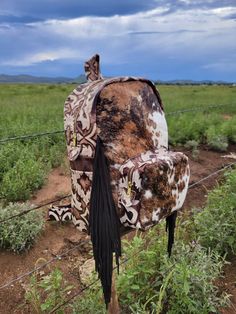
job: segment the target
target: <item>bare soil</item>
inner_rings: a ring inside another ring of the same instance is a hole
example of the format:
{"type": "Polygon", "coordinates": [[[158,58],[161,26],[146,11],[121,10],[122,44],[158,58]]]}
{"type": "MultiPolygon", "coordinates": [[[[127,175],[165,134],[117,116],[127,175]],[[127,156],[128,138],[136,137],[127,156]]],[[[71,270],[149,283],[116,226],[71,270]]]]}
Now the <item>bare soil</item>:
{"type": "MultiPolygon", "coordinates": [[[[88,236],[77,231],[70,223],[64,224],[60,224],[56,222],[46,222],[45,229],[33,247],[29,252],[19,255],[4,251],[0,251],[0,268],[1,272],[0,283],[0,314],[17,313],[32,313],[24,299],[25,288],[30,280],[28,276],[1,289],[1,286],[5,284],[24,273],[60,254],[80,243],[88,236]]],[[[73,251],[64,257],[52,263],[47,267],[43,268],[39,276],[49,272],[57,266],[64,272],[65,278],[69,283],[74,285],[74,290],[77,291],[81,288],[81,282],[79,272],[80,267],[90,256],[90,251],[91,247],[87,245],[73,251]]],[[[235,161],[229,158],[223,158],[224,153],[209,151],[203,148],[200,152],[198,160],[193,160],[191,152],[183,148],[175,148],[179,151],[183,151],[188,155],[190,162],[191,175],[190,184],[194,183],[206,176],[221,168],[225,165],[235,161]]],[[[66,176],[61,168],[53,170],[49,175],[47,184],[33,196],[31,202],[35,204],[40,204],[46,201],[68,194],[70,191],[70,177],[66,176]]],[[[220,179],[221,175],[216,175],[189,190],[184,206],[185,211],[195,207],[202,207],[206,201],[206,197],[207,191],[211,190],[217,183],[220,179]]],[[[221,314],[236,314],[236,257],[230,259],[231,264],[224,267],[225,278],[219,281],[220,288],[232,295],[232,306],[221,311],[221,314]]],[[[236,152],[236,146],[230,146],[228,152],[236,152]]]]}

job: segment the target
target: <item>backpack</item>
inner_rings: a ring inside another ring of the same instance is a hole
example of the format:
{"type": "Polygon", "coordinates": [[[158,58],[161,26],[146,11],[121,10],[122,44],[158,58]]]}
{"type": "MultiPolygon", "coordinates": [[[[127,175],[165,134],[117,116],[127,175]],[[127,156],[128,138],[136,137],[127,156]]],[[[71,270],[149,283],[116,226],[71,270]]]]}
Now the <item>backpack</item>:
{"type": "Polygon", "coordinates": [[[117,265],[121,253],[120,234],[131,229],[138,229],[144,231],[155,225],[165,218],[169,232],[168,251],[170,255],[174,237],[174,230],[177,211],[181,208],[186,196],[190,174],[187,156],[179,152],[172,152],[168,150],[168,133],[162,101],[158,91],[152,82],[143,78],[129,77],[103,78],[100,73],[99,56],[95,55],[85,63],[87,82],[76,87],[66,100],[64,108],[64,126],[69,163],[70,163],[72,196],[70,205],[54,206],[49,209],[49,218],[60,221],[71,220],[80,231],[84,231],[91,234],[96,269],[102,282],[104,297],[107,305],[110,301],[113,252],[115,252],[117,265]]]}

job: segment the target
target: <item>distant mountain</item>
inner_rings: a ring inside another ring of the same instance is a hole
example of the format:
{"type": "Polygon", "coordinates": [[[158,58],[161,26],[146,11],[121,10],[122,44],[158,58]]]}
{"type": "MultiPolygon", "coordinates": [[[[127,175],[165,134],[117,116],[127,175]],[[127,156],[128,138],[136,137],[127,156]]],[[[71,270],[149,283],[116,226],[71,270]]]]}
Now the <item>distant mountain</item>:
{"type": "MultiPolygon", "coordinates": [[[[86,82],[86,77],[82,74],[75,78],[61,77],[40,77],[28,75],[10,75],[0,74],[0,84],[3,83],[49,83],[53,84],[62,83],[75,83],[80,84],[86,82]]],[[[215,85],[213,84],[222,85],[231,85],[235,83],[233,83],[222,81],[216,81],[204,80],[200,81],[190,80],[172,80],[166,81],[158,80],[154,82],[159,85],[163,84],[172,85],[199,85],[203,84],[208,85],[215,85]]]]}
{"type": "Polygon", "coordinates": [[[28,75],[9,75],[1,74],[0,77],[0,83],[74,83],[82,83],[86,81],[86,79],[84,75],[81,75],[76,78],[58,77],[40,77],[28,75]]]}
{"type": "Polygon", "coordinates": [[[158,80],[154,82],[158,85],[166,84],[164,85],[233,85],[236,84],[232,82],[220,81],[202,80],[201,81],[189,80],[172,80],[166,81],[158,80]]]}

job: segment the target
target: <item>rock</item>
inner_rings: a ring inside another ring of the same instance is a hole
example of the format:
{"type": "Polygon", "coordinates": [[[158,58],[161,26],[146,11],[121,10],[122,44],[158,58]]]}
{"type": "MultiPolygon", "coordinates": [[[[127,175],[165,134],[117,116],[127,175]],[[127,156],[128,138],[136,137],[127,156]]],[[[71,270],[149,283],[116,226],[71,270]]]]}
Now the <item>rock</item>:
{"type": "Polygon", "coordinates": [[[79,271],[81,282],[84,284],[88,284],[88,283],[93,271],[95,270],[95,262],[93,258],[90,258],[92,259],[88,259],[81,267],[80,265],[79,271]]]}

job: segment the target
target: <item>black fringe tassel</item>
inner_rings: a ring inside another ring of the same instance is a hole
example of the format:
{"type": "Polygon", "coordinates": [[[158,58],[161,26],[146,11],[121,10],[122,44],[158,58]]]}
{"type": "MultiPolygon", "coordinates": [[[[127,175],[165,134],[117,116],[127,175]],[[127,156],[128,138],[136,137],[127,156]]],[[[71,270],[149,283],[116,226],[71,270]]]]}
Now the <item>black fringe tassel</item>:
{"type": "Polygon", "coordinates": [[[176,223],[177,211],[174,211],[171,215],[166,218],[166,233],[168,230],[168,245],[167,249],[169,257],[171,256],[171,252],[173,244],[174,244],[174,237],[175,227],[176,223]]]}
{"type": "Polygon", "coordinates": [[[113,263],[113,252],[115,253],[117,268],[119,273],[119,258],[121,255],[120,224],[112,194],[108,162],[104,152],[104,148],[101,140],[98,135],[97,139],[93,170],[93,178],[90,205],[89,230],[91,235],[91,239],[93,246],[93,251],[95,262],[95,269],[98,273],[102,285],[104,298],[107,308],[111,298],[112,275],[113,263]]]}

